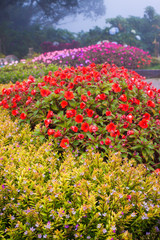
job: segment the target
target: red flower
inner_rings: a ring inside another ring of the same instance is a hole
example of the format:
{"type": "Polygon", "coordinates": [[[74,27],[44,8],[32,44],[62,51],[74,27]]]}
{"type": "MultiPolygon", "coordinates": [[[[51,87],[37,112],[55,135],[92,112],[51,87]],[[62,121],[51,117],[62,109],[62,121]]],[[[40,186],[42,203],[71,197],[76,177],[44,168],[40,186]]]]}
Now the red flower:
{"type": "Polygon", "coordinates": [[[117,93],[118,92],[122,91],[121,90],[121,87],[120,89],[119,84],[115,83],[112,85],[112,90],[117,93]]]}
{"type": "Polygon", "coordinates": [[[64,100],[61,102],[61,107],[64,108],[68,105],[68,102],[64,100]]]}
{"type": "Polygon", "coordinates": [[[14,105],[11,106],[11,108],[16,108],[17,106],[16,102],[12,104],[14,105]]]}
{"type": "Polygon", "coordinates": [[[12,115],[16,116],[17,115],[19,114],[18,110],[12,110],[12,115]]]}
{"type": "Polygon", "coordinates": [[[142,119],[138,124],[142,129],[143,127],[143,129],[148,127],[148,121],[146,119],[142,119]]]}
{"type": "Polygon", "coordinates": [[[51,124],[52,120],[50,119],[45,119],[44,122],[46,127],[48,128],[49,124],[51,124]]]}
{"type": "Polygon", "coordinates": [[[48,89],[41,89],[40,92],[40,94],[43,96],[41,97],[45,97],[51,94],[51,91],[48,89]]]}
{"type": "Polygon", "coordinates": [[[73,89],[74,87],[74,83],[70,82],[67,87],[69,88],[67,89],[73,89]]]}
{"type": "Polygon", "coordinates": [[[122,94],[119,99],[124,102],[128,101],[127,100],[127,96],[124,94],[122,94]]]}
{"type": "Polygon", "coordinates": [[[81,130],[85,131],[83,132],[88,132],[89,130],[89,124],[85,122],[86,123],[82,123],[81,128],[81,130]]]}
{"type": "Polygon", "coordinates": [[[126,117],[126,120],[131,123],[132,123],[133,119],[134,118],[132,114],[128,114],[126,117]]]}
{"type": "Polygon", "coordinates": [[[112,112],[111,114],[111,111],[106,111],[106,116],[111,116],[112,112]]]}
{"type": "Polygon", "coordinates": [[[84,135],[82,134],[78,134],[78,138],[80,139],[84,139],[84,135]]]}
{"type": "Polygon", "coordinates": [[[105,143],[107,145],[109,145],[111,142],[112,141],[108,138],[106,138],[105,143]]]}
{"type": "Polygon", "coordinates": [[[133,135],[134,135],[134,131],[133,130],[129,130],[127,133],[128,136],[133,135]]]}
{"type": "Polygon", "coordinates": [[[153,101],[149,100],[147,102],[147,106],[155,108],[153,107],[155,107],[155,103],[153,101]]]}
{"type": "Polygon", "coordinates": [[[20,117],[23,121],[25,119],[27,115],[25,113],[21,113],[20,117]]]}
{"type": "Polygon", "coordinates": [[[2,91],[2,95],[5,95],[7,90],[8,89],[3,88],[2,91]]]}
{"type": "Polygon", "coordinates": [[[28,100],[26,102],[27,107],[32,101],[32,97],[28,97],[28,100]]]}
{"type": "Polygon", "coordinates": [[[82,115],[78,115],[75,117],[75,121],[78,123],[81,123],[83,120],[83,116],[82,115]]]}
{"type": "Polygon", "coordinates": [[[49,136],[54,134],[55,132],[55,130],[53,129],[48,129],[47,133],[49,136]]]}
{"type": "Polygon", "coordinates": [[[133,86],[132,85],[128,85],[128,89],[131,90],[133,90],[133,86]]]}
{"type": "Polygon", "coordinates": [[[34,78],[31,74],[28,78],[30,80],[32,81],[30,82],[35,82],[34,78]]]}
{"type": "Polygon", "coordinates": [[[138,105],[140,104],[140,100],[139,100],[135,98],[133,98],[134,103],[138,105]]]}
{"type": "Polygon", "coordinates": [[[35,89],[31,91],[31,95],[36,95],[36,90],[35,89]]]}
{"type": "Polygon", "coordinates": [[[124,128],[128,128],[129,124],[128,122],[124,122],[123,127],[124,128]]]}
{"type": "Polygon", "coordinates": [[[21,99],[21,98],[17,93],[15,96],[16,101],[20,101],[21,99]]]}
{"type": "Polygon", "coordinates": [[[99,94],[95,97],[95,101],[99,100],[100,99],[100,95],[99,94]]]}
{"type": "Polygon", "coordinates": [[[135,104],[139,105],[140,104],[140,100],[136,99],[137,98],[133,98],[127,101],[132,103],[130,104],[135,104]]]}
{"type": "Polygon", "coordinates": [[[3,105],[3,109],[4,108],[8,109],[9,107],[9,105],[7,103],[3,105]]]}
{"type": "Polygon", "coordinates": [[[112,122],[110,124],[106,126],[106,130],[108,130],[108,132],[115,131],[117,126],[112,122]]]}
{"type": "Polygon", "coordinates": [[[160,120],[157,119],[156,122],[156,123],[159,127],[160,123],[160,120]]]}
{"type": "Polygon", "coordinates": [[[69,140],[67,139],[62,139],[60,145],[62,148],[67,148],[69,144],[69,140]]]}
{"type": "Polygon", "coordinates": [[[145,113],[143,116],[144,119],[149,120],[150,120],[150,114],[149,113],[145,113]]]}
{"type": "Polygon", "coordinates": [[[87,97],[85,95],[81,95],[81,99],[82,101],[87,102],[87,97]]]}
{"type": "Polygon", "coordinates": [[[94,119],[98,119],[99,117],[99,115],[95,115],[94,119]]]}
{"type": "Polygon", "coordinates": [[[95,125],[90,125],[89,130],[89,132],[92,132],[90,133],[94,132],[94,134],[97,130],[98,132],[98,127],[95,125]]]}
{"type": "Polygon", "coordinates": [[[59,89],[59,88],[55,90],[54,93],[57,94],[59,94],[62,90],[63,92],[63,89],[59,89]]]}
{"type": "Polygon", "coordinates": [[[70,100],[74,98],[74,96],[73,92],[69,91],[66,91],[64,95],[64,98],[65,96],[66,100],[70,100]]]}
{"type": "Polygon", "coordinates": [[[83,109],[85,108],[86,104],[82,102],[81,104],[80,102],[80,108],[83,109]]]}
{"type": "Polygon", "coordinates": [[[116,130],[110,132],[110,136],[113,137],[119,136],[120,134],[119,130],[116,129],[116,130]]]}
{"type": "Polygon", "coordinates": [[[67,118],[70,118],[75,117],[76,113],[76,110],[72,109],[71,110],[67,110],[66,113],[67,118]]]}
{"type": "Polygon", "coordinates": [[[65,81],[61,81],[60,84],[60,86],[63,86],[66,82],[65,81]]]}
{"type": "Polygon", "coordinates": [[[50,111],[50,109],[47,115],[47,119],[51,118],[52,116],[53,118],[53,111],[50,111]]]}
{"type": "Polygon", "coordinates": [[[78,132],[78,127],[74,126],[71,126],[71,130],[75,131],[73,132],[78,132]]]}
{"type": "Polygon", "coordinates": [[[87,95],[90,96],[91,96],[91,92],[89,91],[87,91],[87,95]]]}
{"type": "Polygon", "coordinates": [[[156,169],[154,172],[159,175],[160,173],[160,169],[156,169]]]}
{"type": "Polygon", "coordinates": [[[131,107],[127,110],[130,112],[132,112],[134,109],[134,107],[131,107]]]}
{"type": "Polygon", "coordinates": [[[119,107],[122,111],[128,111],[129,105],[127,104],[120,104],[119,107]]]}
{"type": "Polygon", "coordinates": [[[26,102],[26,106],[28,106],[31,102],[32,101],[28,100],[26,102]]]}
{"type": "Polygon", "coordinates": [[[54,137],[56,138],[61,136],[62,135],[60,131],[58,129],[57,132],[54,133],[54,137]]]}
{"type": "Polygon", "coordinates": [[[86,109],[88,117],[92,117],[94,112],[94,111],[90,109],[86,109]]]}
{"type": "Polygon", "coordinates": [[[147,93],[148,96],[150,97],[154,97],[154,94],[152,90],[148,90],[147,93]]]}
{"type": "Polygon", "coordinates": [[[101,100],[105,100],[106,99],[106,95],[104,94],[100,94],[99,97],[101,100]]]}
{"type": "Polygon", "coordinates": [[[50,77],[52,75],[52,71],[49,71],[48,74],[50,77]]]}

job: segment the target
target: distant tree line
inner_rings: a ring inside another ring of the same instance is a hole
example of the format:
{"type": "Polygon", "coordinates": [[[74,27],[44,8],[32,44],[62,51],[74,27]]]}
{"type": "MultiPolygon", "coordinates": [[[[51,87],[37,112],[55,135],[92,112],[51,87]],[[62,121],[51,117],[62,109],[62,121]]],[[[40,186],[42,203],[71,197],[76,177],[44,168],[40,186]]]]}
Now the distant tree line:
{"type": "Polygon", "coordinates": [[[52,42],[60,42],[62,47],[67,43],[71,44],[74,40],[79,43],[80,47],[96,44],[98,41],[107,40],[118,43],[138,47],[150,52],[150,54],[154,55],[154,47],[156,42],[160,41],[160,15],[156,13],[155,9],[153,7],[149,6],[145,9],[143,17],[138,17],[132,16],[125,18],[118,16],[115,18],[106,19],[106,27],[102,29],[98,27],[91,29],[87,32],[82,31],[76,34],[63,29],[54,29],[52,22],[57,23],[59,19],[66,16],[60,16],[58,11],[52,15],[51,10],[47,10],[47,6],[53,6],[53,4],[57,4],[57,10],[61,5],[62,9],[66,8],[66,14],[68,15],[72,13],[83,12],[83,14],[92,17],[94,15],[98,15],[98,10],[100,10],[99,15],[105,14],[101,8],[103,5],[103,0],[99,1],[94,0],[90,1],[86,0],[79,1],[74,0],[72,1],[66,0],[62,1],[50,0],[45,1],[35,0],[28,0],[24,1],[20,0],[0,0],[0,52],[6,55],[13,54],[21,58],[27,55],[29,46],[33,48],[35,52],[40,53],[42,52],[42,47],[44,42],[49,42],[52,47],[52,42]],[[94,2],[95,8],[92,7],[89,14],[90,2],[94,2]],[[86,3],[84,8],[80,3],[80,2],[86,3]],[[68,5],[72,2],[73,3],[72,7],[68,5]],[[44,1],[46,5],[42,4],[44,1]]]}

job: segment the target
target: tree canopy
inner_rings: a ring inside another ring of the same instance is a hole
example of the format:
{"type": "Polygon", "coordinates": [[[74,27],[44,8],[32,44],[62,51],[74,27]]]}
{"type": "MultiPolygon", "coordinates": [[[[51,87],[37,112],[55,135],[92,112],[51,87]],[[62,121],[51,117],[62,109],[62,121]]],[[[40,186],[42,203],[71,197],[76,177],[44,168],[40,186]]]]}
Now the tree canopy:
{"type": "Polygon", "coordinates": [[[9,10],[12,8],[19,8],[21,7],[22,12],[26,10],[26,8],[29,9],[32,14],[30,17],[31,22],[39,21],[41,23],[45,21],[46,19],[52,21],[52,23],[56,23],[61,19],[69,15],[78,14],[82,14],[86,17],[95,17],[106,14],[105,13],[105,8],[103,0],[89,0],[91,1],[85,0],[33,0],[1,0],[0,3],[0,19],[1,21],[12,15],[12,11],[9,10]]]}

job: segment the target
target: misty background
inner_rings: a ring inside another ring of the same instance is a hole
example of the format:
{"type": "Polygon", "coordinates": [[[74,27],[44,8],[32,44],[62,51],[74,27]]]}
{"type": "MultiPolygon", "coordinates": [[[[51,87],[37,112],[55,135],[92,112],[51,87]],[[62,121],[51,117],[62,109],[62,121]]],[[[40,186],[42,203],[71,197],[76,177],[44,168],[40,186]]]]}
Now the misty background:
{"type": "MultiPolygon", "coordinates": [[[[32,48],[32,55],[58,50],[82,47],[93,45],[103,40],[106,40],[124,45],[128,45],[137,47],[149,52],[153,57],[155,54],[155,46],[158,46],[160,39],[160,4],[159,0],[135,0],[133,1],[123,0],[46,0],[0,0],[0,59],[7,55],[12,54],[20,58],[25,58],[30,57],[29,52],[32,48]]],[[[159,55],[159,47],[157,51],[159,55]]]]}
{"type": "Polygon", "coordinates": [[[160,14],[160,0],[136,0],[132,1],[124,0],[104,0],[104,5],[106,9],[104,16],[100,16],[96,19],[88,19],[86,20],[82,15],[74,16],[67,17],[59,22],[57,27],[65,28],[66,29],[73,32],[88,31],[93,28],[97,26],[103,29],[106,25],[106,19],[109,18],[114,18],[120,15],[125,18],[131,16],[143,17],[144,11],[147,6],[151,6],[155,9],[158,14],[160,14]]]}

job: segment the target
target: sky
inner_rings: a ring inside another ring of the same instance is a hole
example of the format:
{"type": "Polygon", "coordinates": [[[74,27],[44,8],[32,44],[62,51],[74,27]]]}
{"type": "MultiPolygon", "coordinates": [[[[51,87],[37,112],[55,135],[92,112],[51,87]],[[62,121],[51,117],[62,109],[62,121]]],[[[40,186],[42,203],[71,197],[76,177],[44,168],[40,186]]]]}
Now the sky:
{"type": "Polygon", "coordinates": [[[139,17],[143,17],[144,11],[147,6],[152,6],[159,15],[160,13],[160,0],[104,0],[104,3],[106,7],[106,13],[103,17],[99,17],[97,20],[87,19],[83,19],[82,15],[75,17],[67,17],[59,23],[58,28],[67,29],[67,30],[76,33],[83,31],[85,32],[90,30],[88,29],[92,29],[96,26],[97,26],[101,28],[105,28],[106,25],[105,20],[108,18],[114,18],[119,15],[123,17],[135,16],[139,17]]]}

